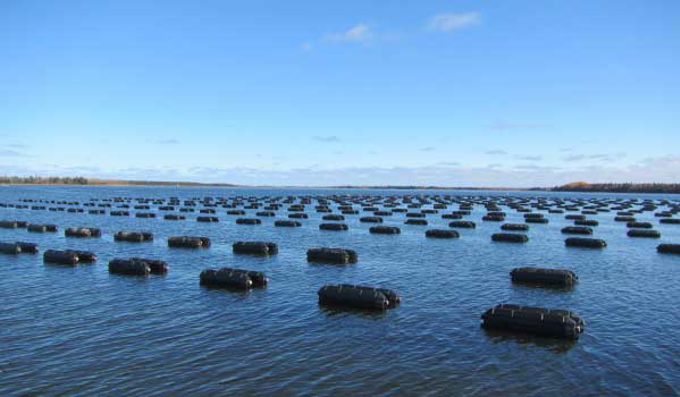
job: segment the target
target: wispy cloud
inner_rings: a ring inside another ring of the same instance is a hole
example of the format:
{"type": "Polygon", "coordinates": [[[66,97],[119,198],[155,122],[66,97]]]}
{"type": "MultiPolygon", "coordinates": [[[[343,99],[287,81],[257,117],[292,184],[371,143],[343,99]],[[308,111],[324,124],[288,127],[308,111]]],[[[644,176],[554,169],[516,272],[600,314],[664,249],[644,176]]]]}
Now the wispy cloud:
{"type": "Polygon", "coordinates": [[[440,163],[418,167],[327,167],[322,164],[311,164],[306,167],[296,168],[274,167],[270,168],[236,167],[193,167],[186,169],[178,169],[171,167],[130,168],[92,167],[65,167],[54,164],[32,164],[24,166],[17,165],[15,161],[7,160],[7,164],[0,164],[7,175],[74,175],[118,179],[175,180],[191,180],[205,182],[223,182],[249,185],[322,186],[353,184],[390,185],[489,186],[526,186],[552,186],[582,180],[594,183],[605,182],[677,182],[677,171],[680,167],[680,155],[669,155],[649,158],[625,165],[614,165],[610,163],[596,163],[585,166],[571,165],[560,167],[537,164],[521,164],[513,166],[498,164],[477,167],[440,163]]]}
{"type": "Polygon", "coordinates": [[[650,157],[646,158],[639,162],[636,166],[642,168],[651,167],[665,170],[667,174],[674,175],[677,183],[677,170],[680,169],[680,155],[665,155],[667,156],[654,157],[650,157]]]}
{"type": "Polygon", "coordinates": [[[162,139],[157,141],[158,144],[169,145],[175,145],[180,143],[179,140],[175,139],[162,139]]]}
{"type": "Polygon", "coordinates": [[[325,143],[335,143],[340,142],[340,138],[338,136],[334,135],[331,135],[327,136],[313,136],[311,139],[314,141],[325,143]]]}
{"type": "MultiPolygon", "coordinates": [[[[378,31],[377,33],[373,27],[365,23],[359,23],[345,30],[331,33],[317,39],[307,41],[301,44],[300,48],[304,51],[312,51],[318,46],[325,44],[333,44],[337,45],[346,44],[360,44],[365,45],[379,43],[391,43],[401,41],[405,35],[403,32],[392,32],[378,31]]],[[[438,32],[444,32],[448,33],[468,28],[481,23],[481,17],[479,13],[475,12],[470,12],[466,13],[443,13],[432,16],[427,22],[426,26],[427,30],[438,32]]]]}
{"type": "Polygon", "coordinates": [[[16,150],[10,149],[0,149],[0,157],[30,157],[30,156],[22,152],[16,150]]]}
{"type": "Polygon", "coordinates": [[[506,151],[498,149],[493,149],[495,150],[489,150],[485,152],[485,154],[490,155],[506,155],[508,154],[506,151]]]}
{"type": "Polygon", "coordinates": [[[502,120],[498,120],[488,126],[489,129],[499,131],[515,130],[530,129],[545,129],[552,128],[552,125],[548,124],[538,123],[519,123],[507,122],[502,120]]]}
{"type": "Polygon", "coordinates": [[[538,161],[542,160],[542,156],[538,156],[526,155],[524,156],[515,156],[515,158],[519,160],[530,161],[538,161]]]}
{"type": "Polygon", "coordinates": [[[564,161],[572,162],[581,161],[591,160],[598,161],[612,161],[626,156],[626,154],[621,152],[616,153],[610,153],[588,154],[579,154],[571,155],[563,157],[564,161]]]}
{"type": "Polygon", "coordinates": [[[467,28],[479,24],[481,20],[480,14],[476,12],[471,12],[467,13],[446,13],[438,14],[430,18],[427,24],[427,28],[432,31],[445,32],[451,32],[467,28]]]}
{"type": "Polygon", "coordinates": [[[516,170],[534,171],[547,172],[557,172],[564,171],[562,168],[553,166],[545,166],[534,164],[520,164],[522,165],[517,165],[513,167],[516,170]]]}
{"type": "Polygon", "coordinates": [[[306,52],[311,51],[318,47],[327,46],[333,46],[350,45],[367,47],[377,44],[397,43],[401,41],[403,37],[402,33],[391,31],[377,31],[370,25],[364,23],[360,23],[343,31],[335,32],[325,35],[319,38],[307,41],[301,44],[301,49],[306,52]]]}
{"type": "Polygon", "coordinates": [[[373,38],[373,33],[371,29],[368,25],[362,23],[354,26],[345,31],[341,32],[334,33],[327,35],[325,39],[330,42],[337,43],[366,43],[373,38]]]}
{"type": "Polygon", "coordinates": [[[429,147],[424,147],[419,149],[420,151],[425,152],[431,152],[435,150],[435,148],[431,146],[427,146],[429,147]]]}

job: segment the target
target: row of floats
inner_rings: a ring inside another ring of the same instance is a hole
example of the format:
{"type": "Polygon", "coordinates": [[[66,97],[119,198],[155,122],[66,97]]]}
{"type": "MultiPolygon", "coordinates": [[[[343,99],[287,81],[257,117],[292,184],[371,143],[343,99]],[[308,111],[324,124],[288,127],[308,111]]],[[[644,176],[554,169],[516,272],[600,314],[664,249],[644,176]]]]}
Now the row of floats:
{"type": "MultiPolygon", "coordinates": [[[[184,198],[176,197],[165,198],[159,197],[131,197],[91,198],[87,202],[25,198],[18,200],[26,204],[0,203],[0,207],[63,211],[61,206],[98,208],[124,211],[132,209],[139,211],[157,209],[161,211],[195,212],[199,205],[203,207],[197,212],[209,214],[214,213],[217,208],[224,208],[236,214],[243,209],[275,211],[287,205],[288,211],[304,211],[305,206],[312,205],[316,202],[315,208],[321,212],[328,211],[330,205],[337,205],[338,209],[344,211],[355,211],[354,205],[360,205],[364,211],[380,211],[379,206],[392,209],[396,212],[409,208],[419,208],[432,205],[427,211],[432,214],[453,204],[458,204],[462,207],[471,207],[477,204],[489,207],[507,206],[522,212],[529,212],[528,208],[545,209],[552,213],[583,210],[595,214],[600,212],[621,211],[636,213],[655,211],[657,216],[664,217],[669,213],[677,212],[680,208],[679,200],[657,199],[594,198],[519,196],[449,195],[428,194],[416,195],[366,195],[334,194],[335,195],[250,196],[238,195],[226,197],[215,197],[211,196],[184,198]],[[661,206],[667,206],[667,210],[658,211],[661,206]]],[[[75,212],[80,212],[84,208],[74,208],[75,212]]]]}
{"type": "MultiPolygon", "coordinates": [[[[410,225],[428,225],[427,215],[438,213],[438,210],[430,210],[424,209],[419,212],[415,212],[398,211],[394,209],[390,211],[379,211],[374,208],[369,208],[375,215],[359,217],[359,222],[380,224],[384,222],[384,217],[388,217],[398,212],[403,212],[406,219],[404,223],[410,225]]],[[[600,221],[593,219],[588,219],[585,214],[566,214],[565,219],[574,221],[575,226],[591,227],[598,226],[600,221]]],[[[262,219],[256,217],[277,217],[277,212],[273,211],[256,212],[255,218],[237,218],[235,224],[253,225],[262,224],[262,219]]],[[[618,215],[614,218],[614,222],[625,222],[628,227],[639,228],[652,228],[651,222],[638,222],[634,216],[626,215],[618,215]]],[[[548,224],[550,220],[541,213],[524,213],[525,229],[531,224],[548,224]]],[[[295,212],[288,214],[289,222],[274,225],[279,226],[301,226],[300,222],[294,219],[309,219],[309,215],[305,212],[295,212]]],[[[503,211],[488,211],[481,219],[486,222],[505,222],[507,214],[503,211]]],[[[459,220],[471,214],[471,210],[459,210],[440,215],[442,219],[453,220],[459,220]]],[[[347,212],[358,213],[357,209],[350,211],[345,210],[340,214],[328,214],[321,217],[321,221],[345,221],[347,212]]],[[[217,223],[221,220],[216,216],[198,216],[195,221],[207,223],[217,223]]],[[[680,219],[668,216],[660,219],[659,224],[680,224],[680,219]]],[[[162,219],[169,220],[186,220],[185,215],[175,214],[165,214],[162,219]]],[[[135,213],[136,218],[155,218],[156,213],[135,213]]],[[[227,215],[236,215],[245,216],[246,212],[242,210],[227,211],[227,215]]],[[[322,210],[317,208],[317,212],[331,212],[330,208],[322,210]]],[[[112,211],[109,215],[120,216],[118,212],[112,211]]],[[[11,224],[0,224],[0,227],[12,227],[11,224]]],[[[632,214],[629,212],[619,212],[619,214],[632,214]]],[[[130,216],[129,212],[122,215],[130,216]]],[[[666,216],[669,214],[661,213],[666,216]]]]}
{"type": "MultiPolygon", "coordinates": [[[[524,243],[529,242],[529,236],[520,232],[525,232],[529,229],[527,224],[508,223],[501,225],[501,230],[508,232],[495,233],[491,235],[491,240],[495,242],[524,243]]],[[[35,233],[58,232],[57,224],[30,224],[24,221],[12,221],[2,220],[0,224],[0,228],[14,229],[23,228],[35,233]]],[[[656,230],[651,229],[651,222],[631,222],[626,225],[630,228],[627,233],[629,237],[652,238],[658,238],[662,235],[656,230]]],[[[587,237],[570,237],[565,240],[565,246],[570,247],[595,248],[604,248],[608,245],[605,240],[587,237]]],[[[146,231],[119,231],[114,236],[114,240],[130,242],[148,242],[153,241],[153,233],[146,231]]],[[[88,238],[94,238],[101,237],[101,230],[97,228],[81,227],[64,229],[65,237],[88,238]]],[[[461,237],[456,229],[430,229],[425,231],[425,236],[429,238],[452,239],[461,237]]],[[[592,235],[592,228],[584,226],[568,226],[561,229],[562,234],[581,235],[592,235]]],[[[369,232],[373,234],[394,235],[401,233],[401,229],[394,226],[374,226],[369,228],[369,232]]],[[[320,230],[348,230],[348,225],[340,223],[321,223],[320,230]]],[[[470,221],[455,221],[448,224],[452,228],[476,228],[475,222],[470,221]]],[[[277,226],[290,226],[288,220],[277,221],[277,226]]],[[[673,253],[673,250],[659,249],[659,253],[673,253]]],[[[169,246],[179,246],[171,244],[169,246]]]]}
{"type": "MultiPolygon", "coordinates": [[[[524,332],[547,336],[572,339],[577,339],[585,328],[585,322],[570,311],[501,304],[487,310],[482,316],[482,328],[524,332]]],[[[337,308],[345,308],[383,311],[397,307],[402,301],[401,296],[393,290],[366,286],[345,284],[329,284],[322,287],[317,291],[319,305],[337,308]]],[[[230,290],[247,290],[267,287],[269,280],[263,272],[231,268],[210,269],[202,270],[199,276],[199,285],[209,288],[222,288],[230,290]]],[[[510,273],[511,280],[515,283],[525,283],[553,287],[568,288],[574,286],[578,280],[576,274],[569,270],[523,267],[514,269],[510,273]]],[[[166,275],[169,270],[168,262],[146,258],[133,257],[124,259],[118,258],[112,259],[108,265],[108,270],[111,274],[133,276],[166,275]]],[[[312,248],[307,251],[307,260],[311,262],[340,264],[356,263],[358,259],[357,251],[341,248],[312,248]]],[[[94,253],[74,250],[46,250],[43,257],[45,263],[74,266],[80,263],[93,263],[98,259],[94,253]]],[[[275,243],[251,241],[233,243],[233,251],[240,254],[273,255],[279,251],[275,243]]],[[[202,246],[206,238],[196,237],[175,237],[172,241],[179,242],[183,245],[202,246]]],[[[17,254],[22,253],[23,243],[0,243],[1,252],[17,254]],[[11,250],[6,248],[13,246],[11,250]]],[[[29,253],[38,253],[37,245],[29,245],[29,253]]]]}
{"type": "MultiPolygon", "coordinates": [[[[487,310],[482,316],[482,326],[487,329],[496,329],[531,333],[540,335],[571,339],[578,339],[585,328],[585,322],[573,312],[562,310],[531,307],[508,304],[501,304],[487,310]]],[[[345,307],[366,310],[386,310],[398,307],[402,298],[392,290],[362,286],[341,284],[324,286],[318,290],[319,303],[324,306],[345,307]]],[[[204,269],[199,275],[200,285],[212,288],[224,288],[234,290],[245,290],[267,287],[269,280],[263,272],[230,268],[204,269]]],[[[514,268],[510,273],[511,282],[568,289],[578,283],[578,276],[572,271],[564,269],[549,269],[530,267],[514,268]]],[[[164,275],[170,270],[168,264],[164,261],[138,257],[126,258],[115,258],[109,262],[108,269],[111,274],[135,276],[164,275]]],[[[307,251],[308,262],[339,264],[358,263],[358,254],[354,250],[339,248],[312,248],[307,251]]],[[[74,266],[80,263],[94,263],[98,258],[93,252],[73,250],[46,250],[43,257],[45,263],[74,266]]],[[[233,253],[252,255],[277,255],[278,247],[275,243],[256,241],[243,241],[232,244],[233,253]]],[[[210,241],[207,237],[177,236],[168,239],[168,246],[180,248],[210,248],[210,241]]],[[[7,254],[38,253],[37,244],[17,242],[13,243],[0,243],[0,252],[7,254]]],[[[680,245],[664,244],[658,250],[680,254],[680,245]]],[[[123,233],[123,235],[139,235],[136,240],[144,238],[143,234],[123,233]]]]}

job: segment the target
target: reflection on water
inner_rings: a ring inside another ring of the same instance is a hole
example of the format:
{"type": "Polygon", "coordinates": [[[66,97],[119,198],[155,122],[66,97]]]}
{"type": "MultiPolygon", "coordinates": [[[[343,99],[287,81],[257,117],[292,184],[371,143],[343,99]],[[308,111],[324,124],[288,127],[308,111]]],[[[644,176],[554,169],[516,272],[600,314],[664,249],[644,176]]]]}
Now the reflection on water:
{"type": "Polygon", "coordinates": [[[320,310],[329,317],[350,315],[354,315],[362,317],[368,319],[373,319],[377,320],[385,317],[386,312],[373,310],[365,310],[341,306],[324,304],[325,305],[319,305],[320,310]]]}
{"type": "Polygon", "coordinates": [[[489,338],[492,343],[501,343],[514,342],[521,345],[531,345],[558,354],[562,354],[567,352],[575,346],[578,342],[574,340],[545,337],[538,336],[522,333],[513,333],[505,331],[492,329],[482,329],[489,338]]]}
{"type": "Polygon", "coordinates": [[[547,286],[543,285],[532,282],[524,281],[516,281],[512,282],[509,282],[511,288],[516,289],[533,289],[540,290],[547,293],[551,293],[560,294],[571,291],[577,287],[578,283],[573,285],[565,286],[553,286],[555,285],[547,286]]]}

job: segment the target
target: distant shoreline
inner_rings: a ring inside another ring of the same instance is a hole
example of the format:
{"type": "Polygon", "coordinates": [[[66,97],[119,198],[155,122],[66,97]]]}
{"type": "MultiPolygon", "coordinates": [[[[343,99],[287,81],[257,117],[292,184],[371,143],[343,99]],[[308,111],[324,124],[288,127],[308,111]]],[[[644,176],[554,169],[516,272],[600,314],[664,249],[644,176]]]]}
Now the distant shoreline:
{"type": "Polygon", "coordinates": [[[155,186],[198,187],[240,187],[239,185],[224,183],[207,183],[184,181],[158,181],[126,180],[91,179],[80,177],[70,178],[54,177],[50,178],[34,177],[21,178],[19,177],[0,177],[0,186],[96,186],[119,186],[123,187],[128,186],[155,186]]]}
{"type": "Polygon", "coordinates": [[[177,183],[179,184],[171,183],[100,183],[78,184],[54,183],[0,183],[0,186],[6,187],[17,186],[42,186],[47,187],[51,186],[58,187],[224,187],[233,188],[252,187],[250,186],[246,186],[226,184],[212,184],[190,183],[177,183]]]}
{"type": "Polygon", "coordinates": [[[251,188],[255,189],[260,188],[283,189],[319,189],[362,190],[444,190],[493,191],[547,191],[550,189],[528,188],[494,187],[450,187],[428,186],[334,186],[270,185],[245,185],[210,183],[184,182],[133,182],[107,183],[85,183],[81,184],[63,183],[0,183],[1,187],[22,186],[87,187],[163,187],[196,188],[207,187],[234,188],[251,188]]]}
{"type": "Polygon", "coordinates": [[[507,187],[462,187],[458,186],[454,187],[438,186],[395,186],[391,185],[379,186],[362,186],[343,185],[339,186],[329,186],[323,188],[334,189],[351,189],[374,190],[444,190],[491,191],[489,190],[498,191],[540,191],[545,189],[539,188],[507,187]]]}
{"type": "Polygon", "coordinates": [[[602,183],[592,184],[585,182],[576,182],[552,188],[549,190],[555,192],[576,192],[609,193],[638,193],[661,194],[680,194],[680,183],[675,183],[671,184],[667,183],[602,183]]]}
{"type": "Polygon", "coordinates": [[[208,183],[184,181],[161,181],[90,179],[81,177],[48,177],[0,177],[0,186],[51,186],[62,187],[66,186],[113,187],[145,187],[232,188],[243,188],[300,189],[393,190],[425,190],[477,191],[556,192],[609,193],[673,194],[680,194],[680,184],[650,183],[610,183],[592,184],[584,182],[577,182],[555,187],[479,187],[445,186],[393,185],[386,185],[382,186],[372,185],[300,186],[241,185],[226,183],[208,183]]]}

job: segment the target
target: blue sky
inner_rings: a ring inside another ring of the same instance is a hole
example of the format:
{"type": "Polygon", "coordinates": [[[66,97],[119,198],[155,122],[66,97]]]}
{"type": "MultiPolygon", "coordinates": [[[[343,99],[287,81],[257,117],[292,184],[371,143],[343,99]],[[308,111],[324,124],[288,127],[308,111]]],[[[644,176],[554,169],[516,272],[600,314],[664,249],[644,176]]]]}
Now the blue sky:
{"type": "Polygon", "coordinates": [[[93,177],[224,182],[256,185],[419,184],[455,186],[548,186],[577,180],[680,182],[680,2],[674,1],[279,1],[0,1],[0,174],[81,175],[93,177]]]}

